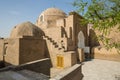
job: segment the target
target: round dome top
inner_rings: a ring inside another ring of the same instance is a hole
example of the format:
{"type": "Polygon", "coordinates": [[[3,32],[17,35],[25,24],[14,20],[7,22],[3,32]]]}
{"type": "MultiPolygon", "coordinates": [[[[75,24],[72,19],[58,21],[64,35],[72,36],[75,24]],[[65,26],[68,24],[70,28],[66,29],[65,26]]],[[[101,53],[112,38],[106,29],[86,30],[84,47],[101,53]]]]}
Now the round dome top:
{"type": "Polygon", "coordinates": [[[40,27],[42,26],[44,28],[48,26],[48,27],[52,26],[51,27],[56,25],[56,20],[62,19],[66,18],[66,13],[61,10],[57,8],[49,8],[47,9],[40,14],[37,20],[36,25],[40,27]]]}
{"type": "Polygon", "coordinates": [[[39,37],[41,37],[43,35],[43,31],[35,25],[30,22],[25,22],[21,24],[19,24],[16,26],[14,28],[11,33],[10,37],[13,38],[19,38],[25,36],[39,37]]]}
{"type": "Polygon", "coordinates": [[[57,8],[50,8],[46,9],[46,10],[42,12],[42,14],[47,15],[57,15],[66,16],[65,12],[64,12],[61,10],[57,8]]]}

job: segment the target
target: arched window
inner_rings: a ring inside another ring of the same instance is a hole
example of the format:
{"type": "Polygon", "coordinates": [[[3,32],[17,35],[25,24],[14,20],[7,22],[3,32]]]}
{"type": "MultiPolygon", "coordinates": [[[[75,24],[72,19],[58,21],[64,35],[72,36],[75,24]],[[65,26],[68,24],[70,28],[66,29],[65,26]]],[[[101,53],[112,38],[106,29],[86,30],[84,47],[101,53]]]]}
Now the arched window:
{"type": "Polygon", "coordinates": [[[82,31],[81,30],[78,34],[78,47],[80,48],[84,48],[85,46],[85,39],[84,35],[82,31]]]}

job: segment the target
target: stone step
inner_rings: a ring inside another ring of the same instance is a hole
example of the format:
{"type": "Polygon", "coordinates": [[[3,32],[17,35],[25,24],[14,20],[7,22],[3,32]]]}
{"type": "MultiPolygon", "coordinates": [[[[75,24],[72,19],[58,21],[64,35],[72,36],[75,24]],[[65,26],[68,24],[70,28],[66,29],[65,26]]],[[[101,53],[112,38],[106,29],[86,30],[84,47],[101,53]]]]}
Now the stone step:
{"type": "Polygon", "coordinates": [[[41,36],[47,38],[49,37],[47,36],[41,36]]]}
{"type": "Polygon", "coordinates": [[[55,45],[55,48],[60,47],[57,45],[55,45]]]}
{"type": "Polygon", "coordinates": [[[66,51],[62,48],[59,48],[57,49],[61,52],[62,52],[66,51]]]}
{"type": "Polygon", "coordinates": [[[51,41],[52,39],[53,38],[49,38],[47,39],[51,41]]]}
{"type": "Polygon", "coordinates": [[[55,41],[51,39],[50,42],[54,42],[55,41]]]}
{"type": "Polygon", "coordinates": [[[51,49],[53,48],[57,50],[54,51],[66,52],[65,49],[65,47],[63,46],[60,47],[57,43],[58,42],[56,42],[51,38],[49,36],[45,36],[45,38],[47,42],[52,44],[52,48],[51,49]]]}
{"type": "Polygon", "coordinates": [[[54,45],[58,43],[56,42],[52,42],[54,45]]]}
{"type": "Polygon", "coordinates": [[[61,50],[63,48],[58,48],[58,50],[61,50]]]}

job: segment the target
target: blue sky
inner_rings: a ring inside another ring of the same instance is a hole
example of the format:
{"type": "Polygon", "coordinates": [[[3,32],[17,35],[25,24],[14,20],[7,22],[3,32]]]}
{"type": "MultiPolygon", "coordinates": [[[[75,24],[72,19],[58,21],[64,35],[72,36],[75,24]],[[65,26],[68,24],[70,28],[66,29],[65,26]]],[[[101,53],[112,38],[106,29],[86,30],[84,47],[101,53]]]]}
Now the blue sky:
{"type": "Polygon", "coordinates": [[[37,19],[41,12],[48,8],[53,7],[59,8],[60,9],[67,13],[71,11],[73,11],[76,9],[70,4],[75,0],[0,0],[0,37],[9,37],[9,35],[13,27],[18,24],[26,21],[32,21],[30,22],[35,23],[37,19]]]}

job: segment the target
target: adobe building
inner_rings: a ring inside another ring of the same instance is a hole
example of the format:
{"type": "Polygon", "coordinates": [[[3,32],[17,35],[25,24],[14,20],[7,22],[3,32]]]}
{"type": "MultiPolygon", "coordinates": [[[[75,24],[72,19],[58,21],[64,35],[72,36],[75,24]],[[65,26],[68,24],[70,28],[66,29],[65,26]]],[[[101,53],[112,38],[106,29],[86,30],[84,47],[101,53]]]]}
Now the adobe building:
{"type": "MultiPolygon", "coordinates": [[[[16,25],[11,32],[10,37],[5,39],[3,38],[0,39],[0,60],[4,62],[5,62],[6,67],[8,65],[19,65],[30,62],[46,58],[50,58],[52,65],[52,66],[50,69],[50,76],[53,77],[57,75],[57,73],[59,73],[63,71],[65,69],[67,69],[75,65],[77,66],[76,67],[76,69],[81,67],[80,65],[76,65],[77,63],[77,59],[78,60],[82,59],[78,57],[78,54],[81,54],[81,50],[78,50],[78,47],[83,49],[85,51],[83,52],[89,53],[88,40],[87,25],[82,26],[79,22],[83,17],[74,12],[69,13],[69,15],[66,15],[66,13],[59,9],[55,8],[49,8],[47,9],[41,13],[37,20],[35,24],[34,24],[30,22],[26,22],[16,25]]],[[[78,75],[77,77],[78,77],[82,78],[78,75]]],[[[78,71],[81,70],[80,68],[78,71]]]]}
{"type": "MultiPolygon", "coordinates": [[[[62,71],[63,68],[67,68],[72,66],[76,64],[79,59],[80,62],[84,61],[85,57],[84,53],[89,54],[92,52],[94,53],[96,59],[97,58],[102,58],[100,57],[96,57],[97,56],[96,53],[100,53],[103,51],[103,53],[105,53],[107,52],[103,50],[101,51],[100,52],[99,48],[97,52],[96,49],[93,49],[94,47],[99,46],[101,46],[99,41],[98,43],[97,40],[92,38],[96,33],[94,30],[90,29],[91,28],[87,25],[84,25],[79,21],[84,18],[75,12],[70,12],[68,16],[66,13],[59,9],[55,8],[48,8],[40,14],[35,24],[34,24],[30,22],[26,22],[16,25],[11,32],[10,37],[8,38],[1,38],[0,41],[0,61],[4,61],[6,65],[18,65],[33,61],[34,61],[46,58],[50,58],[52,63],[51,73],[52,75],[50,76],[53,76],[60,71],[62,71]],[[58,68],[62,68],[62,69],[58,69],[58,68]]],[[[115,57],[114,57],[115,59],[117,58],[115,57]]]]}
{"type": "Polygon", "coordinates": [[[4,61],[9,64],[17,65],[32,61],[44,58],[45,54],[44,56],[44,46],[45,42],[46,41],[42,40],[42,36],[43,34],[41,30],[33,24],[29,22],[25,22],[25,23],[20,24],[14,27],[14,28],[11,33],[10,37],[6,39],[2,39],[0,40],[1,44],[0,44],[2,48],[1,48],[0,52],[1,50],[0,55],[0,59],[4,61]]]}
{"type": "MultiPolygon", "coordinates": [[[[25,69],[25,74],[27,69],[33,70],[37,72],[43,73],[50,76],[52,78],[49,80],[56,80],[54,79],[61,80],[66,80],[72,77],[72,79],[70,80],[81,80],[82,76],[81,69],[81,64],[77,64],[78,62],[82,62],[86,59],[85,54],[88,58],[92,53],[92,56],[94,56],[94,58],[101,59],[113,60],[120,61],[120,56],[116,50],[117,49],[108,50],[103,47],[103,44],[93,37],[96,37],[101,33],[92,29],[90,25],[83,25],[80,20],[84,18],[75,12],[70,12],[68,16],[66,13],[59,9],[55,8],[48,8],[40,14],[35,24],[32,23],[28,21],[17,25],[12,30],[9,38],[0,38],[0,61],[5,63],[5,66],[13,65],[18,66],[16,69],[20,68],[25,69]],[[76,74],[75,76],[72,74],[76,74]],[[63,75],[65,76],[60,76],[63,75]]],[[[112,28],[110,37],[113,38],[113,41],[119,41],[120,39],[115,37],[114,35],[115,35],[119,36],[119,32],[117,35],[112,28]]],[[[17,75],[19,71],[18,70],[17,73],[13,73],[17,75]]],[[[12,74],[14,70],[14,67],[11,69],[13,69],[12,74]]],[[[7,73],[8,74],[11,75],[11,71],[10,73],[7,73]]],[[[6,73],[2,72],[5,74],[6,74],[6,73]]],[[[24,74],[24,69],[23,72],[24,74]]],[[[30,74],[32,73],[31,71],[30,74]]],[[[48,80],[48,76],[47,79],[48,80]]]]}
{"type": "MultiPolygon", "coordinates": [[[[87,25],[83,26],[80,23],[80,19],[82,19],[82,17],[76,13],[74,12],[69,13],[69,15],[66,15],[66,13],[59,9],[55,8],[49,8],[47,9],[41,13],[37,20],[35,24],[34,24],[30,22],[26,22],[16,25],[11,32],[10,37],[5,39],[0,39],[0,60],[3,61],[4,61],[9,64],[15,65],[19,65],[24,63],[33,61],[41,59],[48,57],[52,57],[51,58],[52,61],[56,61],[54,57],[58,54],[63,55],[65,54],[66,55],[67,53],[76,56],[76,49],[77,51],[78,47],[84,48],[84,49],[87,53],[89,49],[90,48],[85,46],[88,46],[88,38],[87,29],[87,25]],[[74,52],[75,54],[73,54],[74,52]]],[[[77,60],[75,56],[73,60],[77,60]]],[[[76,62],[74,61],[73,61],[74,63],[76,62]]],[[[73,63],[69,64],[72,65],[72,64],[73,63]]]]}

